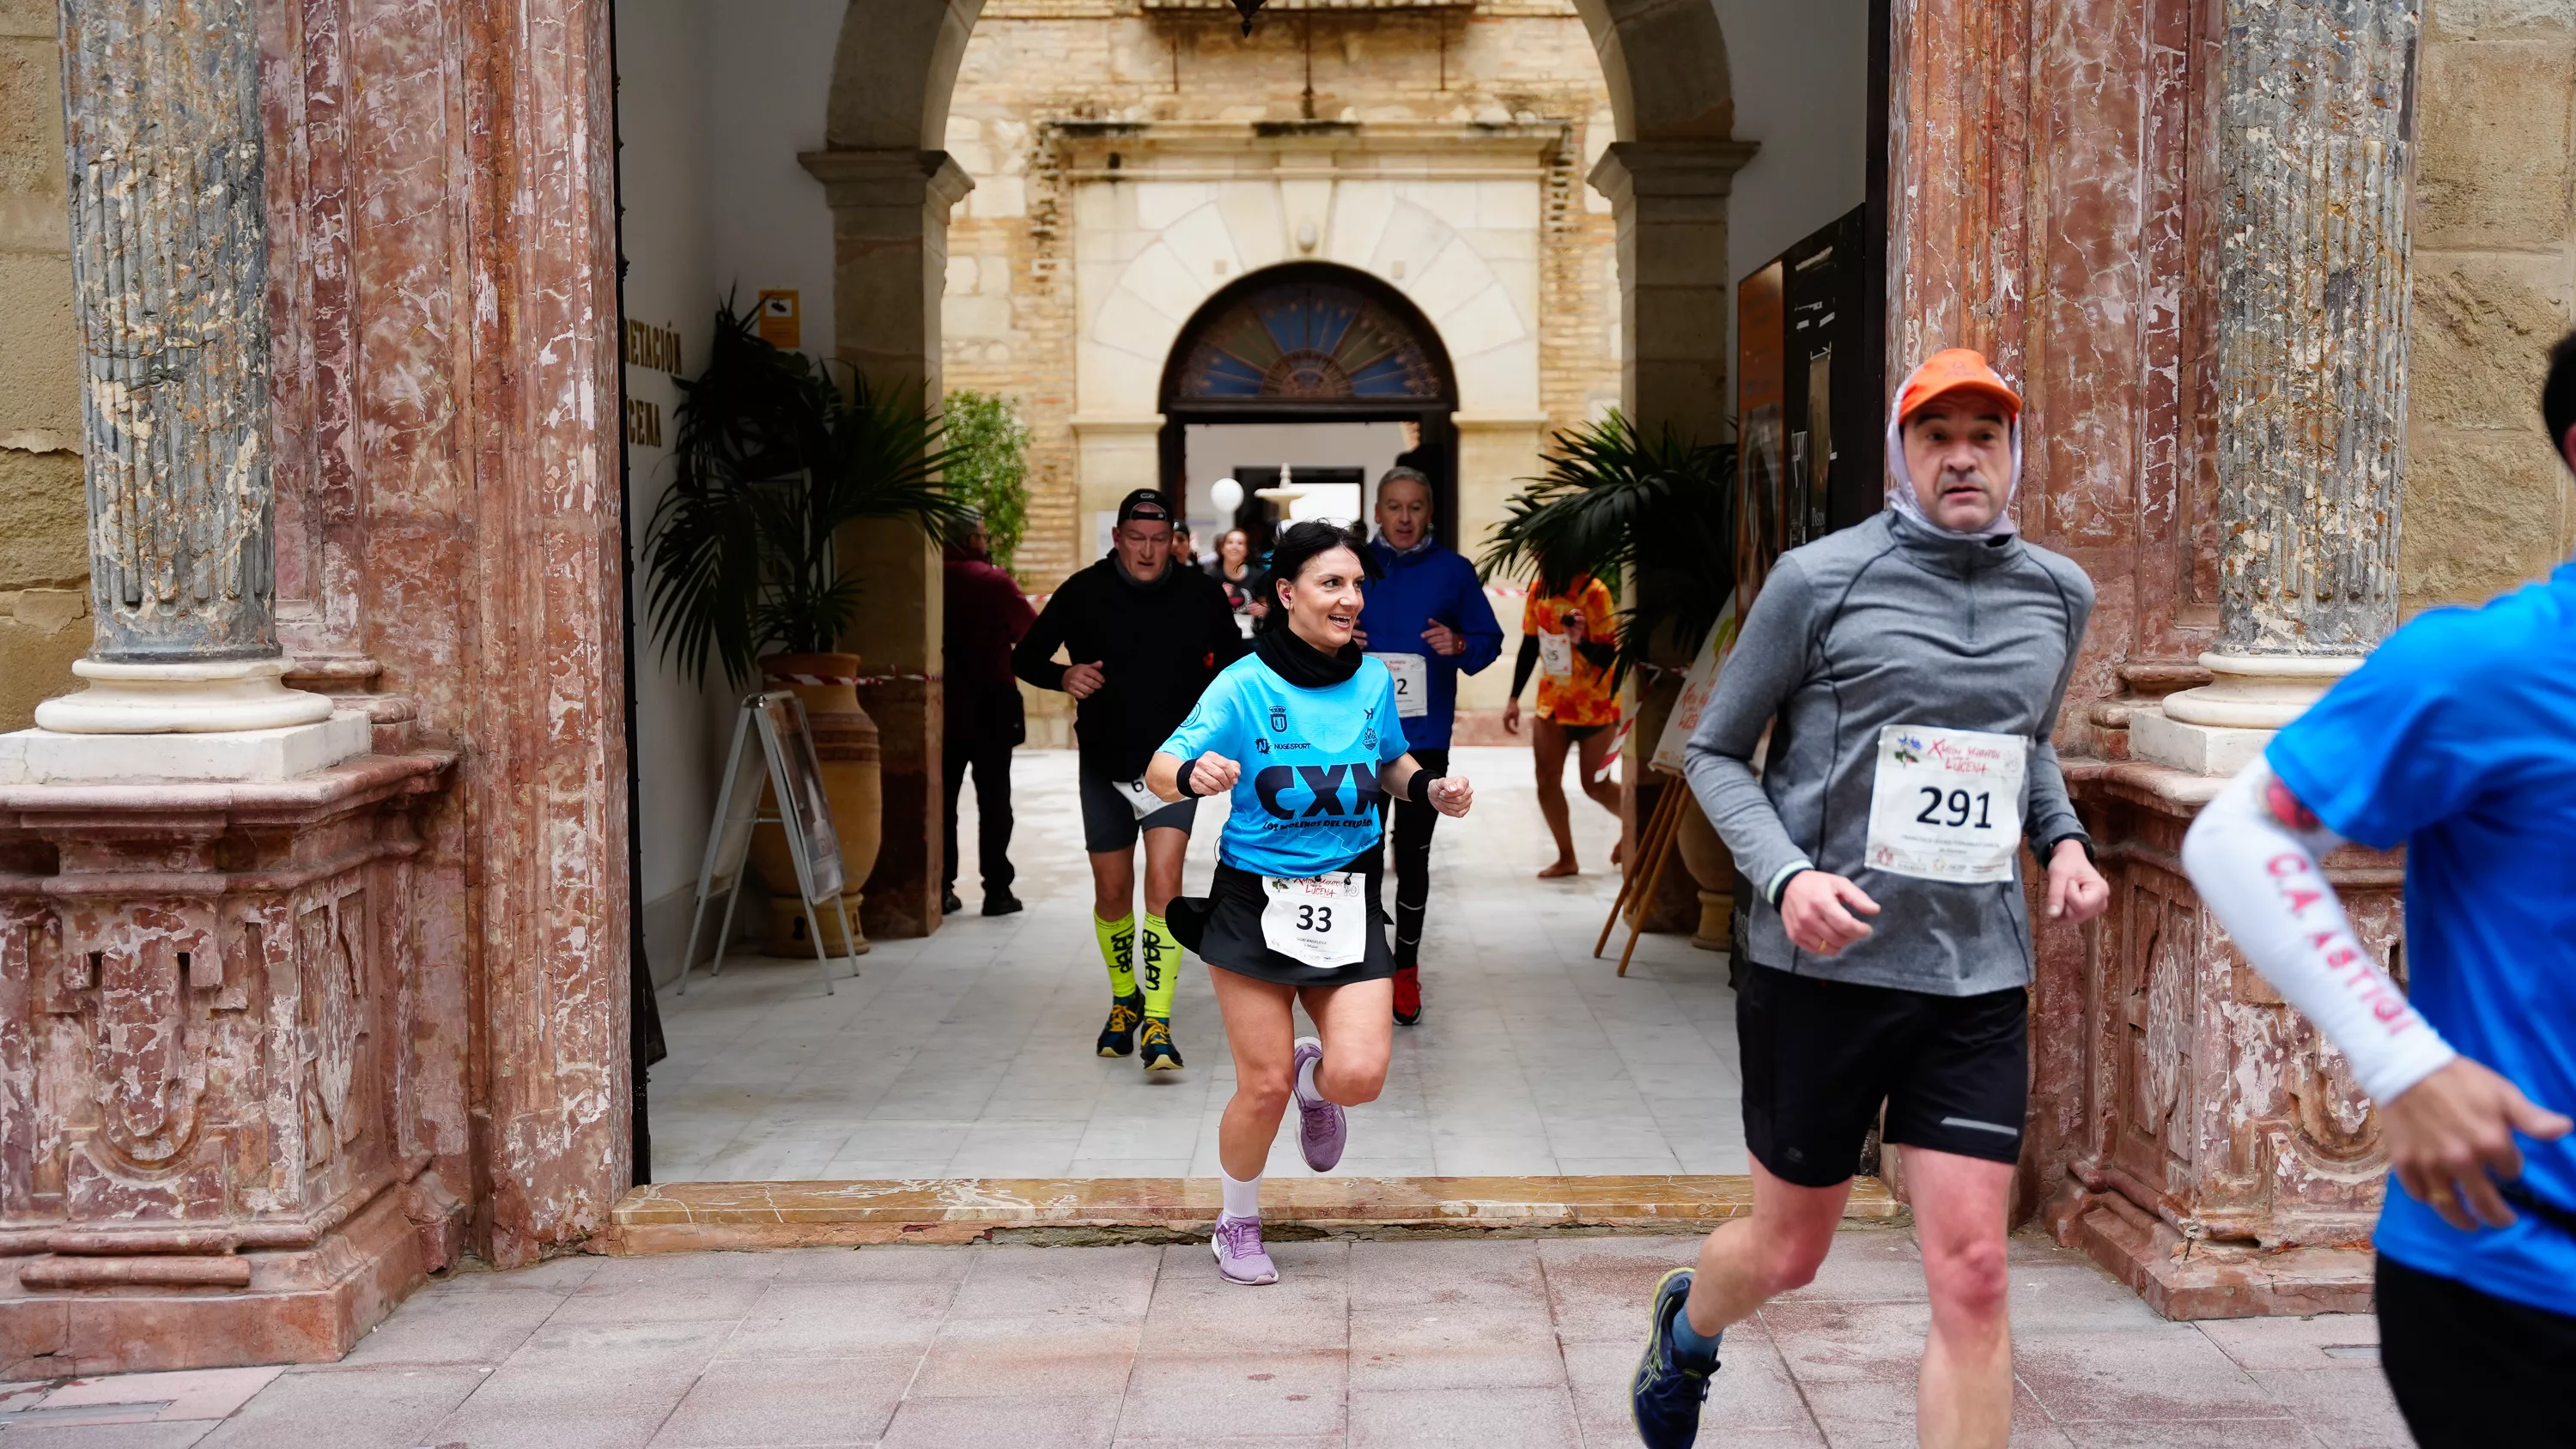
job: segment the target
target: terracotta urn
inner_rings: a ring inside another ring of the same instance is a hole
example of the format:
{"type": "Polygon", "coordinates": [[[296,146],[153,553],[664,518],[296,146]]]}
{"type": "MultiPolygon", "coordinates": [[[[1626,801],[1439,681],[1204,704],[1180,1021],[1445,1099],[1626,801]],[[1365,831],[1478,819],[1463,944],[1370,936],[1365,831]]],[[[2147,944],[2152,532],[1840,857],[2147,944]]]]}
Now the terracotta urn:
{"type": "MultiPolygon", "coordinates": [[[[845,878],[843,901],[853,933],[858,931],[863,887],[876,861],[882,840],[880,735],[877,726],[860,704],[856,691],[860,655],[840,653],[774,655],[760,660],[765,689],[787,689],[802,701],[812,733],[823,786],[838,837],[845,878]]],[[[751,861],[770,897],[765,954],[810,959],[814,953],[791,854],[782,827],[765,823],[754,833],[751,861]]],[[[865,953],[870,948],[863,936],[844,949],[839,914],[819,904],[815,911],[826,951],[834,956],[865,953]]],[[[777,813],[775,794],[764,789],[762,813],[777,813]]]]}
{"type": "Polygon", "coordinates": [[[1731,944],[1732,892],[1735,872],[1731,855],[1693,796],[1687,801],[1679,828],[1677,845],[1686,868],[1698,886],[1700,916],[1690,944],[1709,951],[1726,951],[1731,944]]]}

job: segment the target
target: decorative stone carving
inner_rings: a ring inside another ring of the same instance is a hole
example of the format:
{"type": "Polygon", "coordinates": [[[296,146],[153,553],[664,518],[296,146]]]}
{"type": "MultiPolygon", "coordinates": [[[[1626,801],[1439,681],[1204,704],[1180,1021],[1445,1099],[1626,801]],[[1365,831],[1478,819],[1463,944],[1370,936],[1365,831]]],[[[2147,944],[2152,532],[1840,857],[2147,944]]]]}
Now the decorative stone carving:
{"type": "MultiPolygon", "coordinates": [[[[2044,1031],[2063,1030],[2083,1045],[2066,1111],[2039,1116],[2072,1126],[2072,1141],[2041,1142],[2034,1163],[2063,1162],[2059,1179],[2040,1183],[2049,1224],[2060,1240],[2083,1247],[2170,1317],[2205,1317],[2368,1308],[2369,1255],[2348,1250],[2366,1240],[2379,1203],[2384,1167],[2375,1122],[2341,1058],[2236,953],[2177,865],[2181,836],[2217,781],[2148,765],[2089,765],[2074,767],[2077,798],[2095,822],[2114,896],[2084,963],[2080,1005],[2069,1001],[2063,967],[2044,961],[2036,1009],[2044,1031]]],[[[2349,849],[2327,862],[2363,942],[2385,955],[2395,952],[2402,873],[2394,859],[2349,849]]]]}
{"type": "Polygon", "coordinates": [[[409,1094],[422,949],[407,909],[420,842],[414,804],[442,786],[450,755],[373,757],[297,781],[262,785],[0,789],[0,1374],[16,1377],[337,1357],[423,1276],[460,1251],[464,1211],[434,1171],[409,1094]]]}

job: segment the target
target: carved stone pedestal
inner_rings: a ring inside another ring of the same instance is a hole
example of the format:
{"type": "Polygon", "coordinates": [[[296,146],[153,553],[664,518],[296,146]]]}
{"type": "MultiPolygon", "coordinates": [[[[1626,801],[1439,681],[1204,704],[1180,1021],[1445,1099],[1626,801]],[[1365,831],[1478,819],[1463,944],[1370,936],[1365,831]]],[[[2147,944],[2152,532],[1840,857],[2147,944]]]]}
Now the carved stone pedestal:
{"type": "Polygon", "coordinates": [[[369,756],[281,783],[0,787],[0,1378],[334,1359],[462,1246],[463,1207],[430,1167],[427,1135],[413,1115],[422,1025],[411,859],[421,848],[414,813],[444,783],[452,755],[369,756]]]}
{"type": "MultiPolygon", "coordinates": [[[[2082,1248],[2172,1318],[2366,1311],[2371,1302],[2369,1235],[2381,1201],[2384,1166],[2376,1118],[2342,1056],[2248,967],[2180,870],[2178,848],[2194,814],[2225,782],[2152,765],[2076,763],[2067,771],[2099,844],[2112,903],[2075,962],[2045,951],[2035,1001],[2035,1037],[2079,1043],[2063,1074],[2046,1072],[2034,1112],[2042,1217],[2058,1241],[2082,1248]]],[[[2385,959],[2399,951],[2402,866],[2397,856],[2347,849],[2325,862],[2362,941],[2385,959]]]]}

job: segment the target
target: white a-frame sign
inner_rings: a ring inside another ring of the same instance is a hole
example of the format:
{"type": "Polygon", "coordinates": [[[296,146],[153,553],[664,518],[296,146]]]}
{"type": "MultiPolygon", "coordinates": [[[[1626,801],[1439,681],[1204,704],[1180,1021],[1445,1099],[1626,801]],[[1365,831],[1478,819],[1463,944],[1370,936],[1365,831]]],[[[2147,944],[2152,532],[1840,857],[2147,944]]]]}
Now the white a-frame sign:
{"type": "Polygon", "coordinates": [[[815,914],[816,905],[828,899],[840,914],[844,946],[856,940],[842,897],[845,881],[835,826],[822,787],[818,762],[803,705],[791,692],[775,691],[745,698],[738,718],[700,873],[690,934],[685,945],[679,993],[684,995],[698,932],[708,905],[719,892],[727,898],[710,975],[720,974],[752,835],[758,824],[777,823],[784,829],[798,879],[807,925],[828,995],[833,991],[831,966],[815,914]],[[759,812],[764,758],[767,780],[780,806],[777,814],[759,812]],[[756,757],[749,746],[756,732],[761,747],[756,757]]]}

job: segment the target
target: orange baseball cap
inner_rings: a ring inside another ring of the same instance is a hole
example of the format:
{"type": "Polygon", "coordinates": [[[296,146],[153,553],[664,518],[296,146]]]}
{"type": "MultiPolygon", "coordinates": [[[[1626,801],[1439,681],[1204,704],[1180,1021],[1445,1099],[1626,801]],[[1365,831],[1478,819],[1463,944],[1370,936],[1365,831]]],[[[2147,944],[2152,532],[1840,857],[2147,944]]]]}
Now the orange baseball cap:
{"type": "Polygon", "coordinates": [[[1900,426],[1924,406],[1946,393],[1963,391],[1976,393],[1993,399],[2003,407],[2008,422],[2016,422],[2023,403],[2021,397],[1991,366],[1983,354],[1968,348],[1949,348],[1936,353],[1917,368],[1906,380],[1897,398],[1897,419],[1900,426]]]}

